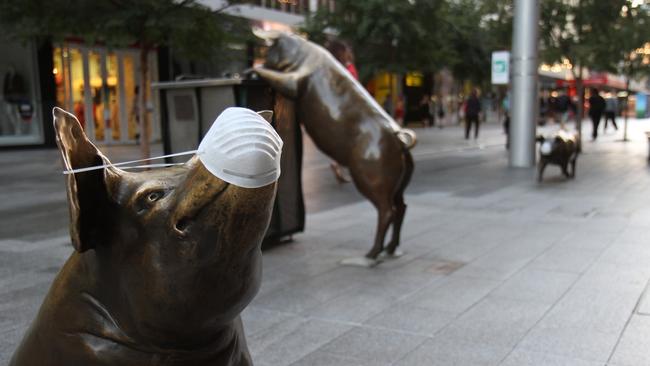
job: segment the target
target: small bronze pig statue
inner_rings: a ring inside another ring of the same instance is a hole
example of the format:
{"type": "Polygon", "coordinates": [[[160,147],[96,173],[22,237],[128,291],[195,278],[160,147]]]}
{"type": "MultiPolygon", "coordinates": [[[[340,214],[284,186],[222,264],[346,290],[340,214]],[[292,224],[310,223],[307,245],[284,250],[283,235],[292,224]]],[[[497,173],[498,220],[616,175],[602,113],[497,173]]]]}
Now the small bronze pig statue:
{"type": "Polygon", "coordinates": [[[106,165],[100,169],[67,175],[67,192],[70,212],[71,238],[75,250],[55,279],[36,317],[10,362],[10,366],[165,365],[252,365],[239,315],[258,291],[262,267],[260,244],[270,219],[276,188],[275,182],[259,188],[244,188],[230,184],[211,174],[196,156],[182,166],[139,172],[127,172],[110,165],[108,159],[89,141],[75,116],[55,107],[54,114],[57,140],[67,170],[106,165]]]}
{"type": "Polygon", "coordinates": [[[561,130],[550,137],[538,136],[536,141],[540,143],[539,151],[540,157],[538,165],[538,180],[540,183],[543,179],[543,174],[547,164],[559,165],[565,177],[570,178],[575,178],[576,162],[579,153],[580,143],[577,133],[569,133],[563,130],[561,130]],[[571,167],[571,172],[569,172],[569,164],[571,167]]]}

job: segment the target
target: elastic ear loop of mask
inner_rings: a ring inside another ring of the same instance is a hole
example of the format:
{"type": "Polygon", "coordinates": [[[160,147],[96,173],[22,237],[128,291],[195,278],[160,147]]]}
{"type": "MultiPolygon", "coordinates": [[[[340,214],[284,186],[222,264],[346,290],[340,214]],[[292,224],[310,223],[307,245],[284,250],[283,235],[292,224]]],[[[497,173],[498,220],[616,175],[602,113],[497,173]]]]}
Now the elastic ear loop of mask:
{"type": "Polygon", "coordinates": [[[126,162],[106,164],[102,165],[63,171],[63,174],[71,174],[101,169],[108,167],[121,167],[121,169],[139,169],[148,168],[165,167],[172,166],[181,165],[184,163],[165,163],[145,165],[129,166],[124,165],[130,165],[135,163],[139,163],[147,161],[156,160],[165,158],[181,156],[193,154],[202,154],[197,150],[193,150],[177,153],[143,159],[128,161],[126,162]]]}

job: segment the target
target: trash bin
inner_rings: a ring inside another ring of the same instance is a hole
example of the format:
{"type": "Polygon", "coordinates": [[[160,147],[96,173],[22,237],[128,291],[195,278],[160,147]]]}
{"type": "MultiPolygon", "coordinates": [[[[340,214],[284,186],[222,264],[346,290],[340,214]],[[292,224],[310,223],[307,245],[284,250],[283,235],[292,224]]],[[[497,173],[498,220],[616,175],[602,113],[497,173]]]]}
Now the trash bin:
{"type": "MultiPolygon", "coordinates": [[[[296,120],[293,102],[274,92],[264,81],[258,80],[228,79],[202,79],[198,80],[153,83],[152,87],[159,91],[161,124],[164,154],[169,154],[196,149],[200,141],[218,115],[227,108],[233,106],[245,107],[254,110],[274,110],[274,115],[272,124],[283,140],[281,171],[273,214],[262,246],[263,250],[284,241],[293,234],[304,230],[305,213],[301,182],[302,146],[302,134],[296,120]]],[[[183,162],[186,157],[169,158],[169,162],[183,162]]]]}

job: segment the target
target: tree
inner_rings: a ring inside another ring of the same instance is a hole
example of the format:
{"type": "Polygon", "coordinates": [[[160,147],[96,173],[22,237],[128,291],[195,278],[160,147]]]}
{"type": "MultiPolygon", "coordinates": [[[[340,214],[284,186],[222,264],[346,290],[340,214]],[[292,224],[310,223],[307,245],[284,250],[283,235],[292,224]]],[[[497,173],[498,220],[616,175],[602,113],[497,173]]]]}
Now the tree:
{"type": "Polygon", "coordinates": [[[621,7],[617,21],[609,31],[611,41],[603,44],[598,59],[600,69],[617,73],[625,76],[626,86],[624,132],[623,141],[627,141],[628,114],[627,109],[630,91],[630,81],[646,76],[650,76],[650,4],[640,5],[629,2],[621,7]]]}
{"type": "Polygon", "coordinates": [[[378,72],[404,73],[410,71],[434,71],[442,65],[446,55],[447,49],[440,32],[441,16],[446,3],[440,0],[397,0],[393,1],[375,0],[337,0],[334,9],[322,8],[308,18],[304,29],[313,41],[323,41],[325,31],[333,31],[341,38],[349,42],[353,48],[358,61],[361,80],[367,81],[378,72]]]}
{"type": "Polygon", "coordinates": [[[512,2],[500,0],[457,0],[449,3],[445,17],[444,29],[448,30],[445,34],[445,41],[453,51],[447,63],[456,79],[470,81],[475,84],[485,86],[489,85],[491,73],[491,51],[509,49],[512,38],[512,2]]]}
{"type": "Polygon", "coordinates": [[[576,87],[579,99],[577,125],[579,135],[581,136],[582,119],[584,118],[584,89],[583,85],[584,67],[598,65],[604,45],[611,41],[611,30],[618,20],[617,15],[628,0],[541,0],[540,32],[540,53],[543,60],[550,63],[561,62],[566,58],[572,66],[571,70],[576,83],[576,87]]]}
{"type": "MultiPolygon", "coordinates": [[[[191,58],[208,58],[213,57],[219,46],[224,43],[228,36],[222,25],[228,21],[226,16],[213,11],[193,0],[24,0],[20,1],[8,0],[0,0],[0,23],[16,37],[25,40],[35,39],[42,40],[50,37],[60,41],[70,36],[82,37],[90,44],[100,42],[110,47],[134,45],[139,46],[141,66],[140,73],[141,81],[149,78],[148,53],[160,46],[170,46],[191,58]]],[[[146,108],[148,97],[146,88],[141,86],[139,96],[139,110],[141,134],[141,147],[143,159],[151,155],[149,145],[151,124],[146,108]]]]}

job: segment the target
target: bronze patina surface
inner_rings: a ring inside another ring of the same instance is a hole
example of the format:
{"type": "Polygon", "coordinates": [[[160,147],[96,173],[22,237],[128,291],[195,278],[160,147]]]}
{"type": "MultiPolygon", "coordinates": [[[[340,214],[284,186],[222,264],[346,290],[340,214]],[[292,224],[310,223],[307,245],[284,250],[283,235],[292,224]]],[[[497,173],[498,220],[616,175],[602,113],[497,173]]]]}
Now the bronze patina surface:
{"type": "MultiPolygon", "coordinates": [[[[256,189],[240,188],[216,178],[195,157],[182,166],[141,172],[126,172],[114,167],[66,175],[70,214],[72,242],[75,250],[55,279],[35,319],[9,364],[15,366],[50,365],[251,365],[239,314],[257,293],[261,277],[261,259],[260,243],[269,221],[276,188],[275,183],[256,189]]],[[[87,139],[76,117],[58,108],[54,110],[57,139],[67,170],[106,164],[109,160],[87,139]]]]}
{"type": "Polygon", "coordinates": [[[538,165],[538,180],[540,183],[543,179],[543,174],[545,169],[548,164],[559,165],[565,178],[574,178],[576,170],[576,162],[580,149],[580,142],[576,133],[569,133],[562,130],[550,137],[538,136],[536,141],[540,142],[540,159],[538,165]],[[571,171],[568,170],[570,165],[571,171]]]}
{"type": "Polygon", "coordinates": [[[319,149],[342,166],[347,167],[356,187],[378,210],[378,222],[374,244],[366,256],[370,260],[376,259],[382,251],[389,255],[394,255],[399,244],[400,231],[406,209],[403,193],[410,180],[414,165],[409,149],[415,144],[415,135],[412,131],[401,128],[327,50],[298,36],[282,32],[255,31],[257,35],[271,43],[264,66],[254,70],[280,93],[296,101],[297,117],[319,149]],[[384,247],[384,241],[387,230],[392,223],[393,228],[391,241],[384,247]]]}

